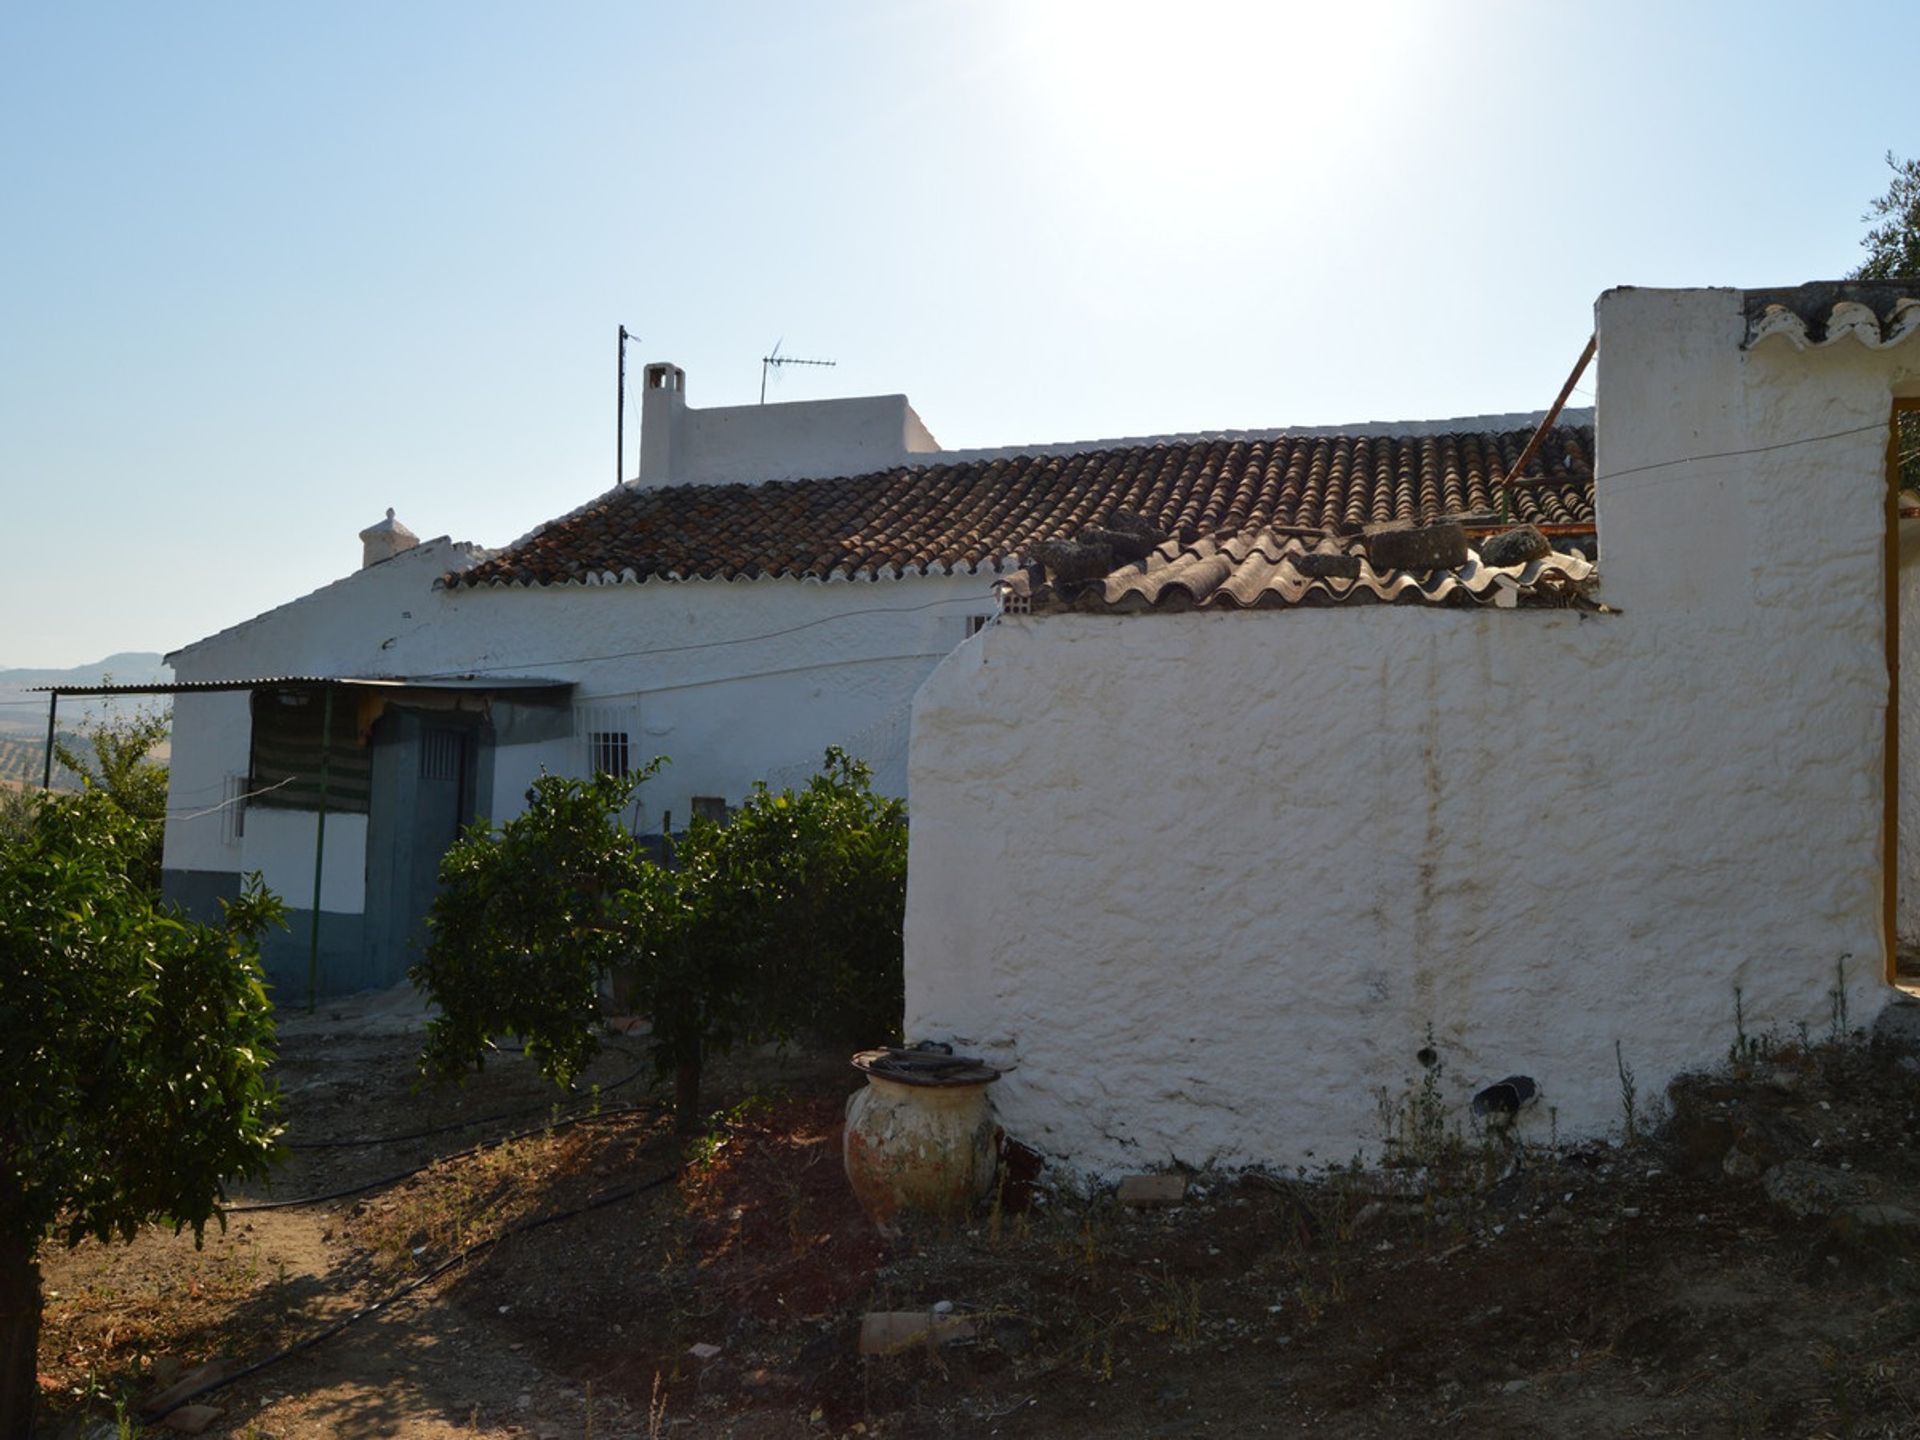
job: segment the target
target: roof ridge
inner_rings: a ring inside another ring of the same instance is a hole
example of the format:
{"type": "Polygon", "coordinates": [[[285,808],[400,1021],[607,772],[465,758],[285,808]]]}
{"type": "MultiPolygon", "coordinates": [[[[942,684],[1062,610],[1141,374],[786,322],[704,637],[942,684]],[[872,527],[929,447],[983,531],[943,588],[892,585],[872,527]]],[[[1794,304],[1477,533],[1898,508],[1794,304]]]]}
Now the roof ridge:
{"type": "MultiPolygon", "coordinates": [[[[1287,439],[1405,437],[1424,438],[1454,434],[1504,433],[1537,427],[1548,413],[1544,409],[1530,412],[1508,412],[1425,420],[1377,420],[1344,424],[1207,430],[1060,442],[1048,442],[926,452],[888,470],[926,468],[942,464],[1027,456],[1059,456],[1110,450],[1219,441],[1264,441],[1287,439]]],[[[1590,407],[1563,407],[1554,428],[1579,428],[1595,424],[1595,408],[1590,407]]],[[[827,479],[848,477],[822,476],[809,478],[827,479]]]]}

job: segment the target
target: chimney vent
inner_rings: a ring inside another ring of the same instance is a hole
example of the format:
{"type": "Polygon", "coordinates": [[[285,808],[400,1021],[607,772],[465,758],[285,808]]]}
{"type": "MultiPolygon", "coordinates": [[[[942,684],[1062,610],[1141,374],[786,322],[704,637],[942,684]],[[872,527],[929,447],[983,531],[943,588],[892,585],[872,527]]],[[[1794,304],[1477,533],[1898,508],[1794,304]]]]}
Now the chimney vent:
{"type": "Polygon", "coordinates": [[[388,508],[385,519],[359,532],[359,537],[363,544],[363,569],[378,564],[418,545],[419,541],[417,535],[396,519],[394,509],[388,508]]]}

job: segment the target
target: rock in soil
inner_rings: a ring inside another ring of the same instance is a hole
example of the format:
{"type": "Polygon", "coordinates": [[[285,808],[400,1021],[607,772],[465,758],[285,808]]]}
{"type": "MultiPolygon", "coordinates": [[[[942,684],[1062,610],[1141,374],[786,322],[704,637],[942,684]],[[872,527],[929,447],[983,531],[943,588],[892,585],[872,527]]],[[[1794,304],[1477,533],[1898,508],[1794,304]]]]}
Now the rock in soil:
{"type": "Polygon", "coordinates": [[[1798,1219],[1825,1218],[1858,1196],[1860,1185],[1851,1177],[1829,1167],[1804,1161],[1786,1161],[1768,1170],[1762,1180],[1767,1197],[1777,1206],[1798,1219]]]}
{"type": "Polygon", "coordinates": [[[161,1423],[164,1428],[187,1434],[199,1434],[224,1413],[221,1408],[209,1405],[194,1404],[184,1406],[169,1413],[161,1423]]]}

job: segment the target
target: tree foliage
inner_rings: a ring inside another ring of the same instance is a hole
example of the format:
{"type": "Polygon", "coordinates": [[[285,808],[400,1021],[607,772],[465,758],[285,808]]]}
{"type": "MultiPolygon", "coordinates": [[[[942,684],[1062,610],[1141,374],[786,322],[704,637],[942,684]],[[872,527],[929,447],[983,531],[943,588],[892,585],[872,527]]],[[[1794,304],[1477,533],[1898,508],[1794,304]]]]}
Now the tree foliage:
{"type": "Polygon", "coordinates": [[[258,937],[283,914],[279,902],[251,882],[218,927],[188,923],[163,910],[134,876],[148,839],[143,828],[101,790],[32,797],[26,823],[0,840],[0,1361],[0,1433],[24,1433],[25,1420],[12,1399],[33,1394],[32,1357],[40,1303],[33,1257],[44,1238],[129,1237],[155,1219],[200,1233],[225,1199],[227,1179],[263,1175],[276,1150],[275,1097],[264,1076],[272,1057],[273,1015],[258,965],[258,937]]]}
{"type": "Polygon", "coordinates": [[[655,1066],[674,1077],[683,1125],[696,1117],[699,1069],[705,1055],[740,1044],[786,1039],[802,1028],[879,1042],[896,1032],[901,1008],[901,931],[904,912],[906,829],[901,803],[872,794],[870,770],[838,751],[829,751],[824,770],[799,791],[772,792],[762,784],[728,822],[695,819],[665,865],[653,863],[618,821],[633,785],[603,776],[589,782],[547,776],[533,786],[527,811],[495,832],[476,827],[447,855],[427,953],[412,979],[441,1006],[423,1061],[430,1071],[446,1075],[480,1062],[495,1036],[518,1037],[551,1078],[566,1084],[597,1049],[597,994],[604,979],[616,978],[653,1024],[655,1066]]]}
{"type": "Polygon", "coordinates": [[[1871,226],[1862,242],[1868,258],[1853,272],[1852,279],[1879,279],[1920,277],[1920,158],[1901,161],[1889,150],[1885,159],[1894,176],[1886,193],[1874,200],[1861,220],[1871,226]]]}
{"type": "Polygon", "coordinates": [[[84,721],[78,731],[90,754],[82,754],[63,740],[55,740],[55,763],[80,777],[83,789],[100,792],[133,821],[144,842],[129,860],[135,880],[155,895],[159,893],[169,777],[169,767],[150,758],[170,734],[170,716],[164,711],[142,710],[120,718],[84,721]]]}
{"type": "MultiPolygon", "coordinates": [[[[1885,159],[1894,176],[1887,192],[1873,201],[1867,214],[1861,218],[1871,227],[1861,243],[1869,256],[1852,274],[1851,278],[1866,280],[1920,277],[1920,158],[1901,161],[1889,150],[1885,159]]],[[[1899,461],[1902,489],[1920,492],[1920,412],[1907,411],[1900,414],[1898,432],[1899,461]]]]}
{"type": "Polygon", "coordinates": [[[433,1074],[452,1075],[481,1062],[496,1037],[517,1037],[549,1078],[566,1085],[595,1054],[600,981],[630,961],[638,947],[637,927],[645,911],[644,893],[652,882],[640,844],[618,821],[635,788],[657,769],[659,762],[625,779],[602,774],[589,781],[542,775],[529,790],[527,808],[496,831],[479,822],[449,849],[442,861],[440,889],[430,914],[430,940],[424,957],[409,973],[414,984],[433,998],[441,1012],[431,1023],[422,1065],[433,1074]]]}

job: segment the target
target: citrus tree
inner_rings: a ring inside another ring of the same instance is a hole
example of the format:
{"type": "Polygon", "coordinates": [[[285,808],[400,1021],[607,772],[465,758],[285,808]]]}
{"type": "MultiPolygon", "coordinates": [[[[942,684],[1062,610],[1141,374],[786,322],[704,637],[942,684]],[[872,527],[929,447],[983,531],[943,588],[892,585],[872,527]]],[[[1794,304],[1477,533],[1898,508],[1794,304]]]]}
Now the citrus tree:
{"type": "Polygon", "coordinates": [[[141,710],[127,716],[83,722],[72,746],[64,738],[55,741],[54,758],[58,765],[78,776],[84,789],[100,791],[134,821],[143,844],[130,862],[135,880],[157,895],[160,887],[169,769],[151,756],[170,734],[170,715],[163,711],[141,710]]]}
{"type": "Polygon", "coordinates": [[[162,909],[135,876],[147,838],[138,823],[98,790],[74,795],[32,797],[24,821],[0,838],[0,1435],[28,1434],[35,1391],[35,1354],[42,1305],[36,1255],[47,1239],[126,1238],[156,1220],[200,1234],[225,1200],[227,1179],[263,1175],[276,1151],[275,1097],[264,1076],[272,1057],[273,1017],[258,965],[258,937],[282,916],[280,903],[251,881],[218,927],[188,923],[162,909]]]}
{"type": "Polygon", "coordinates": [[[619,823],[635,781],[544,777],[533,786],[526,811],[494,832],[477,826],[447,854],[432,915],[428,951],[411,976],[439,1007],[422,1064],[431,1074],[456,1074],[483,1061],[496,1036],[516,1036],[551,1079],[567,1084],[598,1049],[598,994],[616,976],[652,1023],[655,1066],[674,1081],[676,1113],[683,1129],[698,1128],[701,1067],[708,1054],[811,1030],[879,1042],[896,1033],[901,1009],[901,930],[904,911],[906,832],[901,802],[873,795],[868,768],[834,750],[804,789],[773,792],[761,784],[728,822],[695,819],[660,866],[619,823]]]}

